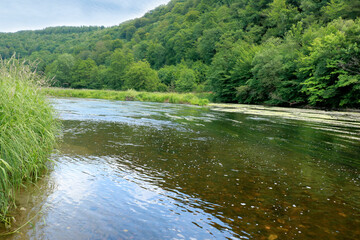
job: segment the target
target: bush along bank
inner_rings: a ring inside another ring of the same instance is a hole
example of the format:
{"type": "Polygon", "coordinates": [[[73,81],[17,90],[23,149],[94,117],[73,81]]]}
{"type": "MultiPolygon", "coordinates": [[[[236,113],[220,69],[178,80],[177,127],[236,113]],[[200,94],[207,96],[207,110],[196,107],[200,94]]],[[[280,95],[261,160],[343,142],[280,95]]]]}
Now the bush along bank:
{"type": "Polygon", "coordinates": [[[10,224],[9,210],[15,206],[15,190],[19,188],[24,182],[35,182],[46,168],[46,164],[56,142],[56,136],[60,127],[60,123],[56,118],[55,113],[44,94],[38,90],[39,86],[44,84],[47,81],[32,70],[32,65],[13,58],[6,60],[0,60],[0,164],[0,222],[10,224]]]}
{"type": "Polygon", "coordinates": [[[213,94],[207,93],[185,93],[163,92],[143,92],[132,90],[125,91],[103,90],[74,89],[56,88],[42,88],[42,92],[49,96],[58,97],[70,97],[85,98],[106,99],[110,100],[131,101],[161,102],[169,103],[190,104],[195,105],[204,106],[208,104],[213,94]]]}

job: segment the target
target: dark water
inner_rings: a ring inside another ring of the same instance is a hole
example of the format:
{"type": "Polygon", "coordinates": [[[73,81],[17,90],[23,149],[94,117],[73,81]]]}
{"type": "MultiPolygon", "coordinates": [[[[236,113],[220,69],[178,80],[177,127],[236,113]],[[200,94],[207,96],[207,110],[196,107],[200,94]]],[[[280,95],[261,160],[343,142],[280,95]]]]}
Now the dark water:
{"type": "Polygon", "coordinates": [[[64,127],[63,141],[60,145],[59,150],[53,157],[55,165],[48,175],[35,186],[28,186],[27,190],[20,193],[19,206],[15,213],[17,221],[15,227],[30,219],[32,223],[8,239],[210,239],[360,239],[360,128],[328,125],[279,118],[240,114],[215,112],[205,108],[166,104],[69,99],[55,99],[54,104],[59,111],[64,127]]]}

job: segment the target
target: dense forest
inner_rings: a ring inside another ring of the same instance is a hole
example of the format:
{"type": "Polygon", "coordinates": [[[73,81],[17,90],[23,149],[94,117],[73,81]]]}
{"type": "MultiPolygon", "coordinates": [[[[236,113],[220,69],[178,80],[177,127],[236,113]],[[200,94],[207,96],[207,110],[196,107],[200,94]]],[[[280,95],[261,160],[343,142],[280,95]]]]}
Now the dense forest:
{"type": "Polygon", "coordinates": [[[349,107],[357,109],[360,105],[360,0],[173,0],[166,5],[162,5],[141,17],[110,28],[98,27],[55,27],[34,31],[22,31],[15,33],[0,33],[0,53],[3,58],[9,58],[15,53],[20,57],[38,61],[38,71],[54,79],[52,85],[59,87],[124,90],[129,89],[150,91],[203,92],[214,92],[214,101],[223,102],[265,104],[287,106],[302,106],[307,105],[330,108],[349,107]]]}

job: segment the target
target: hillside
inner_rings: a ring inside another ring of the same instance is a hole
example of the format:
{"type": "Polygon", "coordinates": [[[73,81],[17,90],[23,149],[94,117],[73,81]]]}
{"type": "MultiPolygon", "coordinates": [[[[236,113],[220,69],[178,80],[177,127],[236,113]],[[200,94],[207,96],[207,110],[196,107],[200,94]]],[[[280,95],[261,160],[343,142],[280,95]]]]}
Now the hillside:
{"type": "Polygon", "coordinates": [[[123,90],[130,89],[152,91],[212,91],[218,102],[232,102],[289,106],[306,105],[331,108],[347,107],[360,108],[360,1],[348,0],[205,0],[172,0],[169,4],[160,6],[141,17],[110,28],[96,27],[66,27],[50,28],[39,31],[28,31],[0,34],[0,53],[5,59],[16,53],[23,57],[39,60],[38,70],[45,72],[47,76],[55,78],[54,86],[62,87],[123,90]]]}

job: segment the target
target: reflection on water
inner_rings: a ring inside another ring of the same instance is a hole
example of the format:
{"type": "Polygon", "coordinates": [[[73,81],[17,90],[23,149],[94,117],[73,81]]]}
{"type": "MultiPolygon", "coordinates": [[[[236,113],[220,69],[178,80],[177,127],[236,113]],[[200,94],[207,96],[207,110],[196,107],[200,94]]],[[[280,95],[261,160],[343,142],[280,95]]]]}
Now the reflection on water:
{"type": "Polygon", "coordinates": [[[20,225],[38,213],[30,225],[17,234],[5,239],[318,239],[358,239],[360,235],[360,157],[359,128],[327,125],[267,116],[217,112],[204,108],[165,104],[71,99],[54,99],[54,106],[59,110],[64,126],[64,136],[58,153],[53,156],[55,164],[52,171],[35,186],[29,186],[27,190],[20,193],[15,225],[20,225]]]}

